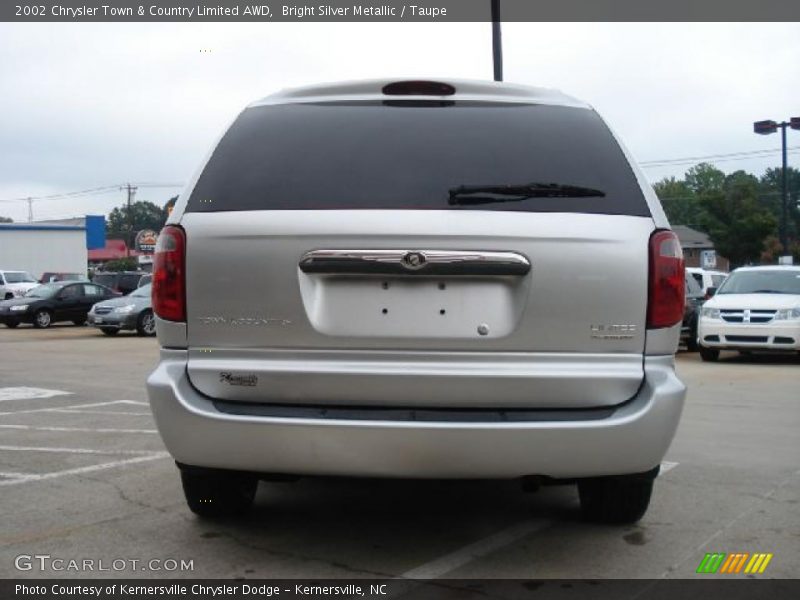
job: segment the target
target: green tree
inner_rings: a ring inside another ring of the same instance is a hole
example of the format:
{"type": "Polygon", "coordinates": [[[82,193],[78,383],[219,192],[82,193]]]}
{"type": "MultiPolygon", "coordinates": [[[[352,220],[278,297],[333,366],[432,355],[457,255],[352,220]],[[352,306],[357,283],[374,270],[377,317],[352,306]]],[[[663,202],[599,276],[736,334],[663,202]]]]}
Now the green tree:
{"type": "Polygon", "coordinates": [[[759,261],[765,249],[765,240],[776,231],[777,221],[770,211],[761,205],[758,200],[759,183],[756,178],[742,171],[735,172],[719,181],[715,173],[712,177],[704,178],[712,172],[707,171],[699,184],[698,198],[703,210],[702,229],[706,231],[720,254],[726,257],[736,266],[759,261]]]}
{"type": "MultiPolygon", "coordinates": [[[[782,168],[770,168],[759,178],[759,191],[761,204],[769,210],[779,222],[782,217],[782,168]]],[[[800,170],[790,167],[787,170],[788,206],[788,235],[790,239],[790,247],[800,239],[800,170]]]]}
{"type": "Polygon", "coordinates": [[[152,202],[144,201],[138,201],[131,204],[130,219],[127,204],[112,210],[108,218],[107,230],[110,237],[128,239],[131,244],[136,231],[144,229],[152,229],[159,232],[166,220],[166,213],[162,208],[152,202]],[[132,229],[129,228],[132,219],[132,229]]]}
{"type": "Polygon", "coordinates": [[[686,172],[685,179],[686,184],[696,195],[722,191],[725,183],[725,174],[713,165],[709,163],[701,163],[692,167],[686,172]]]}
{"type": "Polygon", "coordinates": [[[132,271],[138,269],[138,263],[136,258],[131,257],[108,261],[104,266],[104,271],[132,271]]]}
{"type": "Polygon", "coordinates": [[[657,182],[653,186],[661,202],[670,223],[674,225],[686,225],[693,228],[699,228],[702,222],[702,208],[695,193],[685,181],[670,177],[657,182]]]}
{"type": "Polygon", "coordinates": [[[2,216],[0,216],[0,223],[13,223],[13,219],[8,217],[2,216]]]}

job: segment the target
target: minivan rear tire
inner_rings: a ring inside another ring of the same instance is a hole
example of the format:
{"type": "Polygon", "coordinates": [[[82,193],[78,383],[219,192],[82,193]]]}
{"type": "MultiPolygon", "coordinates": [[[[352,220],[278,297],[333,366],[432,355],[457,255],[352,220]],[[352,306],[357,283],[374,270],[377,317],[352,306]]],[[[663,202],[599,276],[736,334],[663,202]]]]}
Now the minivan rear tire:
{"type": "Polygon", "coordinates": [[[186,501],[191,511],[204,518],[212,518],[245,514],[252,506],[258,484],[258,478],[251,474],[232,471],[194,467],[179,465],[183,489],[186,501]]]}
{"type": "Polygon", "coordinates": [[[581,511],[584,519],[591,522],[609,524],[631,524],[640,520],[647,510],[650,502],[655,478],[647,474],[639,475],[602,477],[582,480],[578,482],[578,487],[581,511]]]}

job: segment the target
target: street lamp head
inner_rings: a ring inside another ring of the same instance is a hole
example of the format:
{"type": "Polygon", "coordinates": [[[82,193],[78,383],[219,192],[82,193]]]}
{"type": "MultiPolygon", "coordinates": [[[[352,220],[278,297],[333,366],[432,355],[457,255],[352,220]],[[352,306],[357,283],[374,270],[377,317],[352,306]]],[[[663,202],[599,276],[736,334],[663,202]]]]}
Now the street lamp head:
{"type": "Polygon", "coordinates": [[[778,126],[776,122],[772,120],[765,120],[753,123],[754,133],[764,135],[770,134],[776,132],[778,126]]]}
{"type": "Polygon", "coordinates": [[[790,129],[791,128],[796,130],[800,130],[800,117],[792,117],[789,122],[790,129]]]}

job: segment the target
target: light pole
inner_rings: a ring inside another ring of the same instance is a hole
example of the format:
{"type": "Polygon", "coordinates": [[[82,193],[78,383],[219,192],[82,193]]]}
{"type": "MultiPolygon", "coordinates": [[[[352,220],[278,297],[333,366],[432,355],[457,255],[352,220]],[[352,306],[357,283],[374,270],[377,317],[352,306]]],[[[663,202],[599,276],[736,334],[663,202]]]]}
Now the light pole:
{"type": "Polygon", "coordinates": [[[503,81],[502,41],[500,23],[500,11],[499,0],[491,0],[492,34],[493,60],[494,81],[503,81]]]}
{"type": "Polygon", "coordinates": [[[793,117],[788,121],[778,123],[772,120],[757,121],[753,124],[754,132],[761,135],[768,135],[776,132],[779,127],[781,129],[782,149],[782,204],[780,234],[782,247],[784,255],[790,255],[788,240],[788,188],[787,165],[787,152],[786,133],[787,127],[796,130],[800,130],[800,117],[793,117]]]}

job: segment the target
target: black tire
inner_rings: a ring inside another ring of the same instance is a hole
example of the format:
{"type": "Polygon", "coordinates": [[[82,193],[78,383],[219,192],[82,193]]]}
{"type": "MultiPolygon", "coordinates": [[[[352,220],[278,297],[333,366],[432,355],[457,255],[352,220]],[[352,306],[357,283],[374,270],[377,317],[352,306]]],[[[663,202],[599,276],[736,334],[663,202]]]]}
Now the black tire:
{"type": "Polygon", "coordinates": [[[6,300],[13,299],[14,297],[12,293],[8,292],[4,294],[4,300],[6,300]]]}
{"type": "Polygon", "coordinates": [[[708,348],[700,345],[699,350],[701,358],[704,362],[716,362],[719,358],[720,350],[713,348],[708,348]]]}
{"type": "Polygon", "coordinates": [[[5,325],[9,328],[13,329],[17,327],[20,323],[20,322],[15,320],[5,321],[5,325]]]}
{"type": "Polygon", "coordinates": [[[180,465],[182,484],[186,501],[190,509],[197,515],[210,518],[245,514],[252,506],[258,484],[258,478],[248,473],[191,467],[180,465]]]}
{"type": "Polygon", "coordinates": [[[654,481],[653,477],[645,474],[641,475],[603,477],[582,480],[578,481],[578,488],[582,515],[586,520],[597,523],[614,524],[630,524],[639,521],[647,510],[650,502],[654,481]]]}
{"type": "Polygon", "coordinates": [[[136,331],[139,336],[152,336],[156,335],[155,318],[152,310],[147,309],[141,312],[137,320],[136,331]]]}
{"type": "Polygon", "coordinates": [[[33,319],[33,323],[34,327],[39,328],[49,328],[52,323],[52,313],[45,309],[38,309],[34,314],[33,319]]]}
{"type": "Polygon", "coordinates": [[[86,319],[84,318],[82,319],[75,319],[72,321],[75,326],[82,326],[86,323],[86,319]]]}
{"type": "Polygon", "coordinates": [[[101,328],[102,333],[108,336],[114,336],[118,334],[120,330],[113,328],[101,328]]]}
{"type": "Polygon", "coordinates": [[[699,347],[697,340],[698,335],[697,324],[697,319],[695,316],[690,327],[689,337],[686,344],[688,352],[697,352],[699,347]]]}

